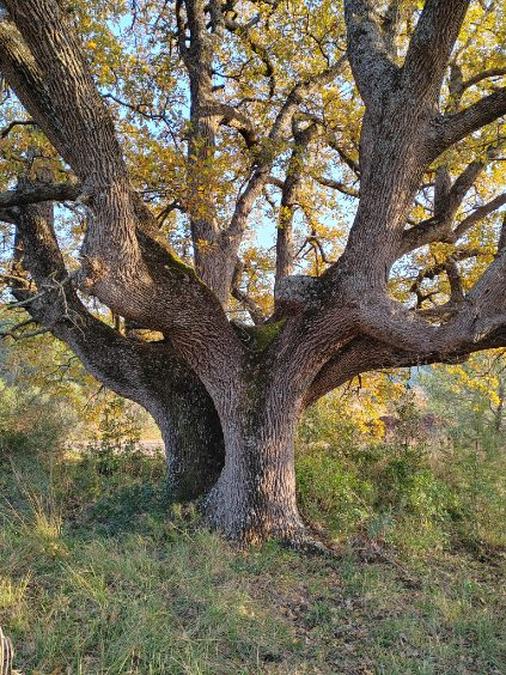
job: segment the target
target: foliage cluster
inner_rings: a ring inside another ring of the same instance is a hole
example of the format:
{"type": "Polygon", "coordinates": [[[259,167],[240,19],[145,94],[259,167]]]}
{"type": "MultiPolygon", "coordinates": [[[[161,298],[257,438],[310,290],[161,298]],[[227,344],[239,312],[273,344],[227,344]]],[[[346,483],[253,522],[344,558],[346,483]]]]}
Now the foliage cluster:
{"type": "Polygon", "coordinates": [[[10,386],[0,380],[0,456],[14,450],[20,452],[35,447],[45,448],[60,445],[75,420],[65,407],[43,393],[14,386],[10,386]]]}
{"type": "Polygon", "coordinates": [[[467,433],[455,417],[452,405],[458,402],[449,398],[442,377],[433,377],[434,407],[442,408],[442,401],[437,400],[440,385],[446,397],[448,419],[435,418],[410,389],[397,403],[391,417],[395,422],[395,429],[382,438],[375,438],[372,432],[359,434],[349,413],[341,406],[342,417],[336,415],[336,407],[318,405],[306,417],[300,429],[297,469],[301,502],[308,517],[329,530],[340,540],[360,533],[370,538],[412,551],[442,549],[457,545],[506,545],[504,526],[506,518],[506,457],[503,438],[491,428],[473,426],[474,417],[468,420],[467,433]]]}
{"type": "MultiPolygon", "coordinates": [[[[294,204],[287,209],[282,203],[279,187],[268,182],[255,207],[250,236],[243,242],[241,254],[245,268],[240,287],[267,313],[271,308],[272,279],[275,266],[271,247],[276,231],[293,211],[296,271],[317,275],[341,253],[356,206],[358,193],[356,171],[363,105],[348,66],[308,97],[298,115],[316,121],[318,128],[299,162],[294,162],[297,143],[292,134],[274,144],[266,135],[283,102],[296,83],[310,80],[334,63],[346,52],[343,2],[297,0],[284,4],[244,2],[237,18],[244,30],[227,31],[213,45],[213,102],[237,109],[258,133],[258,141],[247,147],[234,125],[219,124],[215,151],[195,164],[187,147],[191,129],[189,76],[177,47],[177,13],[172,3],[147,0],[113,2],[74,0],[67,7],[85,46],[93,76],[115,119],[132,182],[156,213],[175,250],[187,263],[191,261],[190,217],[216,217],[222,228],[229,222],[236,197],[259,161],[271,157],[274,178],[283,181],[291,165],[301,175],[294,204]]],[[[440,100],[441,111],[472,104],[499,86],[504,72],[504,11],[495,3],[477,2],[470,8],[457,45],[454,62],[466,84],[483,68],[496,75],[468,84],[457,102],[448,76],[440,100]]],[[[470,253],[461,260],[455,257],[466,289],[470,287],[492,258],[501,213],[494,212],[478,222],[460,244],[437,242],[409,255],[408,265],[400,266],[391,279],[391,291],[401,300],[413,299],[412,288],[420,270],[425,305],[447,297],[450,291],[447,276],[422,274],[463,250],[470,253]]],[[[0,161],[0,184],[3,190],[13,186],[20,171],[41,162],[58,180],[65,177],[64,165],[39,128],[32,125],[16,125],[3,140],[0,161]]],[[[430,169],[409,217],[420,222],[433,216],[433,185],[436,169],[447,166],[456,178],[472,160],[487,160],[487,149],[499,147],[504,135],[501,119],[474,133],[444,153],[430,169]]],[[[85,230],[86,212],[80,207],[64,205],[57,213],[58,234],[70,269],[76,266],[72,255],[85,230]]],[[[465,217],[470,207],[490,202],[505,180],[501,161],[492,161],[476,181],[472,192],[459,209],[458,218],[465,217]]],[[[398,60],[404,56],[408,37],[421,7],[419,2],[407,0],[399,4],[403,28],[398,37],[398,60]]],[[[0,112],[1,128],[26,116],[18,101],[9,90],[0,112]]],[[[233,311],[244,317],[246,309],[234,299],[233,311]]],[[[12,237],[12,228],[0,223],[7,240],[12,237]]],[[[201,239],[203,249],[213,244],[201,239]]]]}

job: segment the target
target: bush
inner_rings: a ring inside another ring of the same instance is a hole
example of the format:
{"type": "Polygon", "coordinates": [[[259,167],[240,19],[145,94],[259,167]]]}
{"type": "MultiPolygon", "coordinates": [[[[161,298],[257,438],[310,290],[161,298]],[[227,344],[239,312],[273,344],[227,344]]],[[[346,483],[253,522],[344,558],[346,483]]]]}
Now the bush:
{"type": "Polygon", "coordinates": [[[443,434],[423,435],[423,410],[409,393],[395,409],[397,427],[385,440],[377,440],[364,433],[350,433],[351,415],[341,419],[327,402],[311,411],[300,427],[296,466],[301,507],[307,519],[329,530],[335,539],[342,539],[360,531],[375,539],[383,539],[405,549],[428,550],[447,548],[451,545],[481,546],[506,544],[504,525],[506,518],[506,452],[494,442],[463,444],[460,439],[448,439],[443,434]]]}
{"type": "Polygon", "coordinates": [[[16,453],[35,451],[53,451],[62,445],[74,421],[67,413],[62,404],[36,390],[22,390],[14,386],[8,386],[0,380],[0,459],[16,453]]]}
{"type": "Polygon", "coordinates": [[[109,477],[118,470],[123,459],[128,456],[137,455],[141,452],[139,445],[142,429],[142,422],[137,415],[138,409],[133,407],[124,399],[112,396],[104,407],[98,427],[98,433],[93,441],[89,443],[84,452],[85,457],[94,464],[98,473],[109,477]]]}
{"type": "Polygon", "coordinates": [[[302,453],[297,462],[297,469],[299,496],[301,506],[307,517],[313,522],[323,524],[333,532],[344,535],[356,528],[370,516],[371,510],[371,497],[373,490],[371,484],[358,478],[354,472],[345,466],[339,458],[328,454],[324,451],[319,450],[315,452],[302,453]]]}

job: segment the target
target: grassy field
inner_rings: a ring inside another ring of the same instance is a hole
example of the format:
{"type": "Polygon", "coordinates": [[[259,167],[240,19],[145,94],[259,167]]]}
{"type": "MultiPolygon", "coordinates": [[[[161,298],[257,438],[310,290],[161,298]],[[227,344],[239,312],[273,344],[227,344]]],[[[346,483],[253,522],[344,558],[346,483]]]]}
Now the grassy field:
{"type": "Polygon", "coordinates": [[[305,556],[270,543],[262,549],[239,553],[202,528],[194,509],[168,508],[163,481],[163,459],[132,453],[113,466],[101,466],[90,457],[80,458],[69,455],[40,458],[31,452],[19,452],[0,460],[0,623],[14,641],[17,669],[30,674],[84,673],[230,674],[269,673],[424,673],[506,673],[504,554],[500,547],[446,548],[432,554],[383,544],[357,532],[341,544],[341,553],[331,558],[305,556]]]}

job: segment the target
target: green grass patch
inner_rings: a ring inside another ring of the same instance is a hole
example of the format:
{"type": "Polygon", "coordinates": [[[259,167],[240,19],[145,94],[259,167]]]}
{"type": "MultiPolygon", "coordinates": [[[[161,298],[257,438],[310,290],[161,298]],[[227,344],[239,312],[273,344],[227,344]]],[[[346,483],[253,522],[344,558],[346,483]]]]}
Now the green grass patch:
{"type": "MultiPolygon", "coordinates": [[[[42,457],[33,451],[4,455],[0,463],[0,623],[16,644],[16,667],[27,673],[182,673],[198,674],[259,673],[499,673],[506,672],[503,558],[496,552],[482,560],[470,550],[421,554],[415,548],[391,561],[363,544],[348,545],[336,558],[308,557],[270,543],[259,550],[240,553],[200,526],[198,514],[191,507],[169,506],[165,493],[163,459],[128,453],[104,474],[99,457],[56,454],[42,457]]],[[[340,479],[340,473],[332,485],[345,486],[352,502],[355,482],[340,479]]]]}

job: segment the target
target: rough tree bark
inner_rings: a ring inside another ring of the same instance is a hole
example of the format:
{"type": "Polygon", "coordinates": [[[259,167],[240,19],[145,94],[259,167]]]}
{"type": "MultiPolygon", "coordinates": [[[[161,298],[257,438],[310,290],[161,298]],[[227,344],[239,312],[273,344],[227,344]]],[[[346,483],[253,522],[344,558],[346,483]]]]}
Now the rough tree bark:
{"type": "MultiPolygon", "coordinates": [[[[406,253],[430,242],[458,240],[473,223],[505,203],[502,195],[455,224],[457,210],[483,165],[473,162],[452,185],[450,176],[440,171],[433,219],[405,228],[414,199],[426,168],[450,146],[506,112],[504,88],[462,110],[441,115],[438,104],[443,78],[469,2],[465,0],[426,0],[401,66],[395,53],[396,14],[382,16],[371,0],[345,0],[349,64],[365,107],[361,135],[359,167],[347,161],[361,175],[358,208],[343,255],[318,278],[292,277],[291,224],[299,175],[297,157],[311,141],[319,122],[299,116],[301,103],[320,84],[332,81],[342,69],[345,57],[310,79],[297,83],[279,108],[263,141],[273,148],[295,129],[294,159],[281,189],[287,217],[278,238],[277,313],[258,326],[245,326],[229,320],[226,311],[247,220],[261,192],[270,180],[275,152],[257,155],[228,224],[218,227],[211,193],[208,217],[191,217],[197,271],[178,260],[157,229],[153,216],[132,187],[110,115],[91,78],[77,37],[57,0],[5,0],[0,29],[0,69],[23,105],[72,170],[79,183],[23,186],[0,196],[0,218],[17,226],[17,265],[32,281],[13,283],[13,291],[34,318],[67,343],[96,377],[122,395],[137,401],[153,414],[168,446],[170,474],[176,496],[193,497],[209,490],[204,507],[209,522],[231,539],[256,543],[272,536],[300,544],[310,537],[297,509],[293,449],[296,424],[304,408],[338,385],[367,370],[457,359],[479,349],[506,345],[506,311],[504,289],[506,270],[505,235],[500,237],[495,260],[464,295],[451,260],[436,273],[447,273],[453,291],[448,302],[433,310],[410,308],[392,299],[387,284],[393,264],[406,253]],[[68,275],[44,201],[77,198],[88,207],[89,221],[78,274],[68,275]],[[120,334],[87,312],[76,291],[92,295],[127,320],[164,334],[163,343],[143,343],[120,334]]],[[[215,134],[221,124],[238,130],[249,149],[260,141],[248,118],[215,101],[210,74],[214,42],[224,29],[241,36],[268,66],[268,57],[255,41],[250,24],[241,25],[217,3],[188,0],[176,2],[180,51],[188,70],[192,95],[190,165],[213,160],[215,134]]]]}

